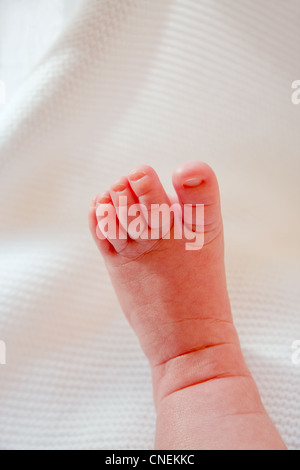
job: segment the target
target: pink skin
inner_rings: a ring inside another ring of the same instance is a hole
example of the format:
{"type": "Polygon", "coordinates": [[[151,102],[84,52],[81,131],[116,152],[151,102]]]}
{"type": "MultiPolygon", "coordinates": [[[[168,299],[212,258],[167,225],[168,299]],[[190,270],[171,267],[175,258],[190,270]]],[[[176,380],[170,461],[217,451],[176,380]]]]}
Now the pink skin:
{"type": "Polygon", "coordinates": [[[236,331],[234,326],[227,292],[224,259],[223,229],[218,184],[215,174],[207,164],[200,162],[188,162],[173,173],[173,184],[180,204],[205,204],[205,243],[203,249],[198,251],[186,251],[185,246],[186,240],[165,239],[155,240],[132,240],[128,235],[126,240],[104,239],[97,225],[96,204],[112,204],[115,209],[112,217],[117,217],[119,196],[127,196],[129,205],[139,202],[150,208],[151,204],[170,203],[170,199],[164,190],[155,171],[151,167],[141,166],[112,185],[109,191],[95,198],[89,211],[89,223],[92,235],[103,257],[124,313],[137,335],[150,364],[153,380],[154,399],[157,412],[156,449],[286,449],[284,444],[263,406],[255,383],[244,361],[236,331]]]}

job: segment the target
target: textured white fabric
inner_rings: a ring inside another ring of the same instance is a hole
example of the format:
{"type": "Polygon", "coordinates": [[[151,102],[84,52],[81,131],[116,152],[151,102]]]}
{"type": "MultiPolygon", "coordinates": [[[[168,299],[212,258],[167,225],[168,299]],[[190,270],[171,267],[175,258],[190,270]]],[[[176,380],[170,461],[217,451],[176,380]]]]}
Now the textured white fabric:
{"type": "MultiPolygon", "coordinates": [[[[221,186],[226,237],[228,280],[234,315],[247,361],[257,381],[265,405],[290,448],[300,448],[300,365],[293,364],[291,344],[300,338],[299,293],[299,189],[300,107],[291,104],[292,82],[300,77],[300,4],[298,0],[195,1],[191,0],[84,0],[71,22],[60,22],[54,33],[47,36],[47,47],[57,38],[50,51],[39,49],[36,58],[44,57],[32,69],[21,85],[12,85],[8,103],[0,112],[0,211],[1,217],[0,276],[0,338],[7,344],[7,366],[0,366],[0,446],[4,449],[132,449],[152,448],[155,423],[149,370],[138,344],[116,301],[102,262],[87,230],[87,208],[92,197],[137,164],[148,163],[155,167],[169,191],[171,170],[186,159],[204,159],[216,170],[221,186]]],[[[39,29],[49,28],[48,17],[44,17],[39,29]]]]}
{"type": "Polygon", "coordinates": [[[0,79],[6,83],[6,102],[9,103],[10,98],[22,83],[30,71],[41,58],[53,42],[63,30],[68,22],[76,12],[83,0],[0,0],[0,79]]]}

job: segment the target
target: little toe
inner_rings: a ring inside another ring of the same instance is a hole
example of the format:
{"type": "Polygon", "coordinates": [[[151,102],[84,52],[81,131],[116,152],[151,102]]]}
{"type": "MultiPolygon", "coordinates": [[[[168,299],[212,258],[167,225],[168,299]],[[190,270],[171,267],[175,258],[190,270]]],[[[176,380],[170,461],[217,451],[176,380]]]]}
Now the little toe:
{"type": "Polygon", "coordinates": [[[110,193],[107,190],[103,195],[96,199],[96,216],[97,222],[96,235],[100,240],[107,239],[114,248],[116,252],[120,253],[125,249],[128,243],[128,238],[126,230],[120,225],[117,215],[110,193]]]}
{"type": "Polygon", "coordinates": [[[109,241],[102,233],[99,228],[98,224],[97,215],[96,213],[97,209],[98,201],[101,196],[97,195],[93,200],[90,205],[88,214],[88,218],[89,228],[92,236],[98,248],[103,255],[105,255],[115,250],[109,241]]]}

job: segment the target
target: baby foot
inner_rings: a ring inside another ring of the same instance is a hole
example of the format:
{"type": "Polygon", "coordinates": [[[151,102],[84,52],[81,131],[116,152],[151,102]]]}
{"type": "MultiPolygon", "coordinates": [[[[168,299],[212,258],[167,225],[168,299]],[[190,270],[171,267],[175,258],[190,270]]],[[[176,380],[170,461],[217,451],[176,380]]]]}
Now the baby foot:
{"type": "Polygon", "coordinates": [[[227,292],[224,259],[223,229],[218,184],[215,174],[207,164],[199,162],[189,162],[180,167],[173,173],[173,184],[177,195],[175,207],[182,210],[172,213],[170,231],[161,221],[153,227],[152,204],[169,206],[176,200],[167,195],[154,170],[147,166],[141,166],[112,185],[109,191],[95,198],[89,212],[89,225],[95,241],[102,254],[124,313],[137,335],[151,366],[155,404],[157,411],[156,447],[177,449],[284,448],[283,443],[262,404],[254,381],[244,361],[231,313],[230,303],[227,292]],[[190,228],[181,238],[174,237],[179,212],[181,226],[190,228]],[[138,232],[133,216],[135,204],[141,204],[138,232]],[[195,247],[184,235],[194,230],[195,242],[203,241],[195,247]],[[197,209],[204,206],[204,220],[198,226],[197,209]],[[113,230],[106,232],[101,224],[104,220],[113,230]],[[155,238],[150,237],[154,228],[155,238]],[[185,211],[186,207],[193,210],[185,211]]]}

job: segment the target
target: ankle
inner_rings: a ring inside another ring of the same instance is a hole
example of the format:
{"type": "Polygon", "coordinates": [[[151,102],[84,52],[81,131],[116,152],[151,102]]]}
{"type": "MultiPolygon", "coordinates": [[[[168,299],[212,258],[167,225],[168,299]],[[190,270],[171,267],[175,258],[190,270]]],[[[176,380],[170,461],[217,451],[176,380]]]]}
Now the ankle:
{"type": "Polygon", "coordinates": [[[236,334],[225,340],[202,346],[172,358],[165,362],[152,367],[152,373],[155,403],[157,407],[162,400],[175,393],[193,386],[215,381],[224,378],[232,378],[239,377],[252,379],[244,360],[236,334]]]}

